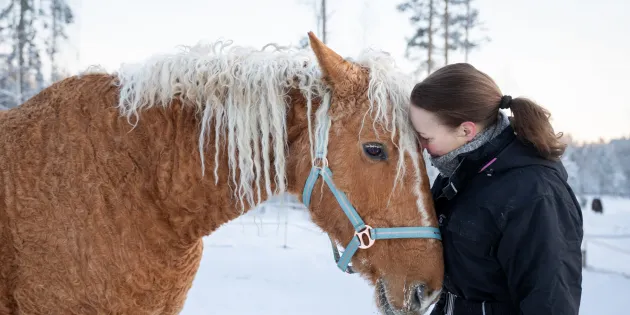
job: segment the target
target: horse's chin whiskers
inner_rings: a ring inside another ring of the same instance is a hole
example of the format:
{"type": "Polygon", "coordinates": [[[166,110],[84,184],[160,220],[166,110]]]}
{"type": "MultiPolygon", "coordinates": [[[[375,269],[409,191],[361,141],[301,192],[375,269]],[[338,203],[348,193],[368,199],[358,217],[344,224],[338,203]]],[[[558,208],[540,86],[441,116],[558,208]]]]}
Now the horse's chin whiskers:
{"type": "Polygon", "coordinates": [[[395,308],[391,303],[391,294],[390,290],[383,279],[379,279],[377,283],[376,290],[380,302],[379,305],[379,310],[382,314],[387,315],[427,315],[426,311],[410,302],[413,297],[413,294],[408,294],[413,289],[409,286],[407,286],[407,279],[405,279],[404,295],[404,299],[402,308],[400,309],[395,308]]]}

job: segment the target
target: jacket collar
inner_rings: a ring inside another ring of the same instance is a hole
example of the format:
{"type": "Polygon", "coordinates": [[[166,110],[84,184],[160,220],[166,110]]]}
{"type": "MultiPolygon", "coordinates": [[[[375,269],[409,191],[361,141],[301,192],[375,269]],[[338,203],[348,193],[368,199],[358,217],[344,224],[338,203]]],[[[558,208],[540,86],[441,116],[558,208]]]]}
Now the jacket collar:
{"type": "Polygon", "coordinates": [[[463,189],[473,176],[481,172],[491,172],[494,170],[490,166],[495,163],[503,152],[515,139],[514,130],[510,125],[496,137],[477,149],[467,153],[462,154],[457,157],[458,165],[451,177],[445,179],[439,174],[433,189],[433,194],[436,199],[443,196],[450,200],[456,196],[459,191],[463,189]]]}

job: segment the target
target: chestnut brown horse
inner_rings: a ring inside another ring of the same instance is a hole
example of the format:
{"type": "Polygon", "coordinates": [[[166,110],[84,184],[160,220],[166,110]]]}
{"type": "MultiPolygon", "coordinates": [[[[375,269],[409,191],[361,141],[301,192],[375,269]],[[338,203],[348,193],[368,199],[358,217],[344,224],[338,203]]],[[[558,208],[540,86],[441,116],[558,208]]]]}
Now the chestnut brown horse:
{"type": "Polygon", "coordinates": [[[170,55],[157,56],[139,65],[125,65],[116,73],[86,73],[57,82],[18,107],[0,114],[0,314],[178,314],[182,308],[202,256],[202,238],[277,193],[295,193],[308,206],[313,221],[335,241],[347,247],[338,262],[340,270],[357,272],[375,286],[376,300],[385,314],[421,314],[434,302],[441,289],[443,273],[442,249],[422,155],[407,115],[410,80],[395,68],[392,59],[385,53],[368,50],[355,61],[345,60],[309,33],[312,49],[301,50],[282,48],[256,50],[219,43],[209,46],[198,46],[170,55]]]}

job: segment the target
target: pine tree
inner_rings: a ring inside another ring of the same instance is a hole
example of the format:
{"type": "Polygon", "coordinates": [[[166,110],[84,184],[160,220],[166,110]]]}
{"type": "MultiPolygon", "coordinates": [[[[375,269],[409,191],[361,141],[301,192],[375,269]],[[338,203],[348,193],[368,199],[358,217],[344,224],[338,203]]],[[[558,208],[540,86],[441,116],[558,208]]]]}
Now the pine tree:
{"type": "Polygon", "coordinates": [[[59,68],[56,61],[56,57],[59,51],[59,39],[67,40],[68,38],[66,31],[66,26],[74,22],[74,15],[72,10],[65,0],[50,0],[50,13],[48,19],[50,22],[50,26],[46,23],[44,23],[44,28],[49,28],[49,37],[46,43],[47,47],[47,52],[49,56],[51,64],[51,77],[50,79],[51,83],[63,78],[63,73],[59,68]]]}
{"type": "Polygon", "coordinates": [[[461,33],[458,27],[462,18],[464,18],[461,13],[458,13],[457,6],[462,4],[461,0],[441,0],[443,5],[442,18],[441,26],[442,30],[441,35],[443,38],[444,43],[442,48],[444,56],[444,65],[449,65],[449,52],[458,49],[458,45],[461,40],[461,33]]]}
{"type": "Polygon", "coordinates": [[[612,159],[612,163],[610,171],[615,173],[611,177],[611,185],[615,195],[620,196],[626,196],[630,197],[630,141],[622,138],[613,140],[609,143],[606,146],[612,159]]]}
{"type": "Polygon", "coordinates": [[[609,143],[602,142],[598,143],[589,143],[567,149],[564,156],[577,164],[577,179],[572,179],[570,174],[570,183],[578,193],[598,195],[630,196],[630,164],[628,158],[630,154],[630,143],[623,140],[614,140],[609,143]],[[576,181],[580,185],[575,185],[576,181]]]}
{"type": "Polygon", "coordinates": [[[397,6],[397,10],[404,13],[410,13],[410,21],[415,29],[413,35],[407,39],[407,44],[405,57],[412,61],[417,61],[419,65],[416,74],[425,69],[428,75],[434,70],[436,62],[433,56],[436,48],[436,44],[434,40],[437,34],[438,29],[436,21],[438,17],[436,10],[438,0],[409,0],[406,2],[402,3],[397,6]]]}
{"type": "MultiPolygon", "coordinates": [[[[5,8],[0,10],[0,71],[0,102],[8,107],[13,107],[22,103],[45,87],[51,81],[45,79],[43,75],[42,62],[43,56],[47,53],[37,44],[41,41],[45,41],[49,47],[47,52],[55,67],[54,59],[58,50],[57,46],[59,38],[67,38],[64,31],[66,24],[72,23],[72,11],[64,0],[10,0],[5,8]],[[46,32],[50,27],[51,35],[47,37],[46,32]]],[[[59,74],[58,70],[54,68],[53,75],[59,74]]]]}
{"type": "MultiPolygon", "coordinates": [[[[329,10],[326,0],[302,0],[301,3],[304,4],[311,5],[315,14],[317,27],[317,31],[315,33],[322,41],[323,43],[328,44],[328,36],[329,32],[328,23],[332,13],[329,10]]],[[[303,36],[300,41],[298,46],[302,48],[308,47],[309,43],[307,36],[303,36]]]]}
{"type": "Polygon", "coordinates": [[[35,22],[39,13],[36,9],[34,0],[11,0],[8,5],[0,14],[0,36],[4,45],[10,44],[9,47],[1,47],[9,51],[4,57],[5,62],[4,69],[6,71],[0,74],[0,87],[4,92],[0,101],[8,107],[14,107],[23,102],[30,97],[34,90],[43,85],[43,78],[41,70],[41,57],[35,43],[36,27],[35,22]],[[37,87],[36,84],[42,84],[37,87]]]}
{"type": "Polygon", "coordinates": [[[468,62],[468,57],[471,50],[478,47],[484,42],[490,40],[487,36],[478,39],[473,36],[473,31],[481,28],[482,24],[479,20],[479,10],[473,7],[472,0],[409,0],[396,6],[399,12],[410,14],[410,21],[414,28],[414,34],[408,38],[405,57],[410,60],[418,63],[417,73],[426,69],[427,75],[437,69],[436,53],[442,52],[444,66],[450,63],[452,51],[460,50],[464,51],[465,61],[468,62]]]}
{"type": "Polygon", "coordinates": [[[584,189],[582,185],[580,174],[580,165],[576,161],[576,156],[575,156],[578,152],[576,148],[569,143],[561,160],[567,172],[568,176],[568,182],[571,187],[576,194],[580,195],[584,193],[584,189]]]}
{"type": "Polygon", "coordinates": [[[482,43],[490,41],[490,37],[484,36],[476,39],[472,34],[474,30],[482,28],[483,25],[479,19],[479,10],[473,7],[473,0],[450,0],[451,4],[458,6],[459,10],[459,14],[450,20],[454,25],[455,31],[450,34],[450,38],[453,42],[454,49],[463,49],[465,62],[468,62],[470,52],[474,49],[479,47],[482,43]]]}

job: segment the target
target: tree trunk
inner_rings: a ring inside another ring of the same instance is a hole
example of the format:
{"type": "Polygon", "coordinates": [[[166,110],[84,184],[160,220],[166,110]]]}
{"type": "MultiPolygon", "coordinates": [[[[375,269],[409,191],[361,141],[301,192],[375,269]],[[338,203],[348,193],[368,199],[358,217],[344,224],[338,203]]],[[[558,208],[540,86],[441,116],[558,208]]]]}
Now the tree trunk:
{"type": "Polygon", "coordinates": [[[57,51],[57,38],[59,35],[57,31],[57,22],[60,17],[57,15],[58,11],[58,0],[51,0],[51,11],[52,25],[51,27],[52,31],[51,46],[50,51],[51,73],[51,84],[59,79],[58,70],[56,65],[56,61],[55,59],[57,51]]]}
{"type": "Polygon", "coordinates": [[[444,64],[448,66],[449,45],[449,4],[450,0],[444,0],[445,7],[444,8],[444,59],[445,57],[444,64]]]}
{"type": "Polygon", "coordinates": [[[427,68],[428,74],[431,74],[433,61],[432,62],[433,44],[433,26],[434,4],[434,0],[430,0],[429,4],[429,8],[428,39],[428,49],[427,68]]]}
{"type": "Polygon", "coordinates": [[[466,0],[466,15],[465,36],[464,48],[465,54],[465,60],[466,64],[468,62],[469,46],[469,30],[471,26],[471,22],[470,1],[472,0],[466,0]]]}
{"type": "Polygon", "coordinates": [[[19,20],[17,24],[16,34],[18,62],[16,74],[17,102],[16,106],[24,102],[23,96],[24,92],[24,79],[25,75],[24,71],[25,67],[25,61],[24,56],[25,52],[24,49],[27,42],[26,25],[26,12],[28,9],[28,0],[20,0],[19,11],[19,20]]]}
{"type": "Polygon", "coordinates": [[[322,19],[322,42],[325,44],[327,44],[326,35],[327,31],[326,26],[327,19],[326,8],[326,0],[322,0],[322,13],[321,11],[322,19]]]}

